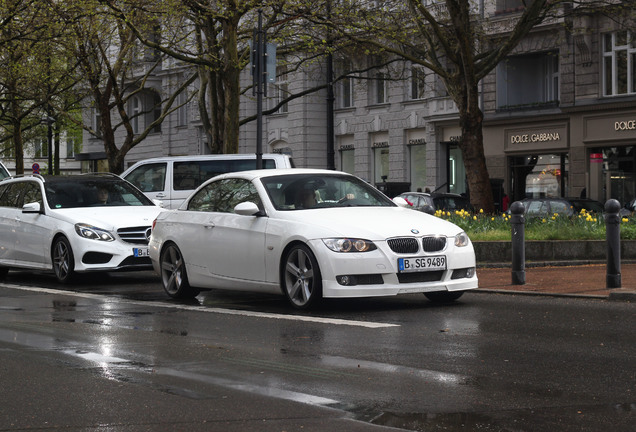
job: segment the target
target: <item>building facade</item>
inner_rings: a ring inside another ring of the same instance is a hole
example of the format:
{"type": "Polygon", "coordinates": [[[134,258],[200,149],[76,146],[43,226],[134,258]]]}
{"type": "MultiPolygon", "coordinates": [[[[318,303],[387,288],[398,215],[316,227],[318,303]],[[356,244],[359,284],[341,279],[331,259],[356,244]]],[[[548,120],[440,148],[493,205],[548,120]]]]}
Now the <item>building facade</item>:
{"type": "MultiPolygon", "coordinates": [[[[624,204],[636,196],[636,33],[624,24],[598,13],[567,20],[549,22],[538,27],[518,45],[514,52],[483,80],[481,86],[482,107],[484,114],[484,146],[495,199],[495,207],[501,209],[503,194],[508,194],[510,202],[527,197],[550,196],[585,196],[602,201],[614,197],[624,204]]],[[[469,194],[462,156],[457,144],[461,134],[456,107],[437,77],[420,68],[403,63],[398,67],[377,70],[338,81],[334,86],[335,168],[357,175],[381,188],[389,195],[416,189],[469,194]]],[[[275,113],[264,117],[262,151],[291,154],[297,166],[326,168],[328,164],[328,93],[324,90],[288,102],[275,113]]],[[[160,127],[127,155],[126,166],[146,157],[169,155],[206,154],[208,150],[195,101],[171,114],[160,127]]],[[[286,94],[299,92],[323,84],[327,75],[324,66],[313,63],[310,69],[287,74],[279,69],[276,82],[268,88],[267,107],[275,106],[286,94]]],[[[240,128],[239,153],[256,152],[256,123],[251,121],[240,128]]],[[[164,66],[157,92],[166,92],[181,72],[164,66]]],[[[507,7],[506,2],[496,2],[489,14],[493,20],[508,18],[519,10],[507,7]]],[[[248,94],[241,101],[240,117],[245,118],[256,113],[256,100],[248,94]]],[[[98,155],[102,150],[100,140],[84,134],[84,151],[98,155]]],[[[345,70],[353,63],[368,62],[367,58],[337,59],[335,68],[345,70]]],[[[247,85],[251,80],[247,71],[243,79],[247,85]]]]}

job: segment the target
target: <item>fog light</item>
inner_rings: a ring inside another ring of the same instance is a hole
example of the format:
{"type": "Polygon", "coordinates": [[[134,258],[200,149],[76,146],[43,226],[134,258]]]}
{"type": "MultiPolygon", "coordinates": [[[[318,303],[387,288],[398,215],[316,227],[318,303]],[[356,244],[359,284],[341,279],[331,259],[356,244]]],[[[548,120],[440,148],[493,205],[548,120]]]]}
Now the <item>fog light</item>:
{"type": "Polygon", "coordinates": [[[474,277],[476,272],[476,268],[472,267],[473,268],[467,268],[466,271],[466,277],[469,278],[470,278],[474,277]]]}
{"type": "Polygon", "coordinates": [[[353,276],[345,275],[341,275],[343,276],[336,276],[336,279],[339,284],[345,286],[349,286],[356,285],[356,278],[353,276]]]}

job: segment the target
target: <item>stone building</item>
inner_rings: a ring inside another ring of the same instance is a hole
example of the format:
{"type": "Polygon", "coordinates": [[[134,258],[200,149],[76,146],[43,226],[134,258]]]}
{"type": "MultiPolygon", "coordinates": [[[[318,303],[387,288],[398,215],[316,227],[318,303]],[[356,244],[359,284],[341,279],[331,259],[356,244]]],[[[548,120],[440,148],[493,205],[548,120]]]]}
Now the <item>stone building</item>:
{"type": "MultiPolygon", "coordinates": [[[[636,33],[600,13],[572,19],[549,22],[535,29],[481,84],[482,107],[484,112],[484,146],[497,209],[505,192],[511,201],[534,196],[586,196],[602,201],[613,198],[625,203],[636,197],[636,43],[632,38],[636,33]]],[[[468,193],[462,157],[457,145],[460,132],[456,107],[435,75],[407,64],[336,82],[333,124],[335,135],[335,168],[356,174],[393,195],[406,190],[427,189],[461,194],[468,193]]],[[[297,166],[326,168],[328,164],[327,131],[327,92],[320,91],[292,101],[264,119],[263,152],[279,152],[291,154],[297,166]]],[[[166,155],[205,154],[208,150],[196,107],[193,103],[170,115],[159,129],[127,155],[126,166],[146,157],[166,155]]],[[[279,70],[277,82],[270,84],[266,106],[273,106],[285,93],[302,91],[325,81],[325,66],[313,64],[312,69],[286,74],[279,70]]],[[[241,127],[239,149],[242,154],[256,152],[256,124],[252,122],[241,127]]],[[[498,0],[487,13],[493,20],[506,18],[519,11],[498,0]]],[[[164,68],[156,91],[160,92],[180,77],[181,71],[164,68]]],[[[84,156],[103,152],[99,140],[84,135],[84,156]]],[[[253,115],[257,109],[254,97],[246,96],[241,101],[241,117],[253,115]]],[[[364,58],[336,60],[336,69],[351,67],[346,63],[371,61],[364,58]]],[[[140,98],[139,105],[153,99],[150,95],[140,98]]],[[[245,83],[252,79],[245,73],[245,83]]]]}

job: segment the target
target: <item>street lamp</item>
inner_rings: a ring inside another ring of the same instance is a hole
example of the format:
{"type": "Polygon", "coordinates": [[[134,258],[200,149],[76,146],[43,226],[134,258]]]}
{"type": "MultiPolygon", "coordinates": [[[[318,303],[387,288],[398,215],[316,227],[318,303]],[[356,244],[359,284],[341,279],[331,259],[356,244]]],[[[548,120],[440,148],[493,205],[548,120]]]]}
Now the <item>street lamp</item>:
{"type": "Polygon", "coordinates": [[[53,174],[53,131],[52,126],[56,119],[54,118],[47,114],[47,115],[43,117],[41,123],[47,123],[47,139],[48,161],[48,174],[53,174]]]}

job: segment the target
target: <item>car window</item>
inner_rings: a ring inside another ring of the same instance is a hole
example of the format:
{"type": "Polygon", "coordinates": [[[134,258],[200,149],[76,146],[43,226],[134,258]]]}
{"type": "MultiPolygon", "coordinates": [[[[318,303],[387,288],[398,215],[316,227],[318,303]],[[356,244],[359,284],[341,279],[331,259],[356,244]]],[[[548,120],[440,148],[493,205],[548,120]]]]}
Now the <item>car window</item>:
{"type": "MultiPolygon", "coordinates": [[[[201,184],[213,177],[222,174],[256,169],[256,159],[228,159],[176,162],[174,163],[173,184],[174,190],[188,190],[195,189],[201,184]]],[[[276,162],[272,159],[264,158],[262,161],[263,168],[269,169],[276,168],[276,162]]]]}
{"type": "Polygon", "coordinates": [[[318,174],[303,174],[287,175],[265,177],[260,180],[265,187],[272,203],[277,210],[298,210],[310,208],[320,208],[354,206],[396,206],[391,200],[379,191],[358,178],[336,174],[332,175],[318,174]]]}
{"type": "Polygon", "coordinates": [[[190,199],[187,209],[193,211],[219,212],[226,213],[234,213],[234,207],[241,202],[252,202],[261,207],[261,201],[257,191],[253,184],[249,181],[244,179],[224,179],[210,183],[200,190],[190,199]]]}
{"type": "Polygon", "coordinates": [[[546,203],[543,201],[531,201],[525,203],[526,207],[526,214],[533,216],[539,216],[547,214],[548,209],[546,203]]]}
{"type": "Polygon", "coordinates": [[[24,188],[24,192],[22,200],[22,206],[26,204],[33,203],[37,202],[43,205],[42,195],[39,183],[30,181],[32,182],[26,182],[24,188]]]}
{"type": "Polygon", "coordinates": [[[72,176],[67,178],[51,180],[45,183],[45,192],[49,207],[55,209],[99,206],[103,205],[110,206],[136,206],[155,205],[145,195],[125,181],[117,177],[94,177],[72,176]]]}
{"type": "Polygon", "coordinates": [[[568,214],[570,211],[570,207],[567,202],[559,201],[551,201],[550,205],[550,209],[551,213],[564,214],[568,214]]]}
{"type": "Polygon", "coordinates": [[[5,166],[0,165],[0,179],[2,179],[8,177],[10,175],[4,167],[5,166]]]}
{"type": "Polygon", "coordinates": [[[22,190],[22,182],[17,182],[6,185],[6,188],[0,197],[0,207],[18,207],[20,197],[22,190]]]}
{"type": "Polygon", "coordinates": [[[165,183],[167,164],[165,163],[153,163],[139,166],[127,175],[125,179],[130,182],[144,192],[157,192],[165,190],[165,183]]]}

